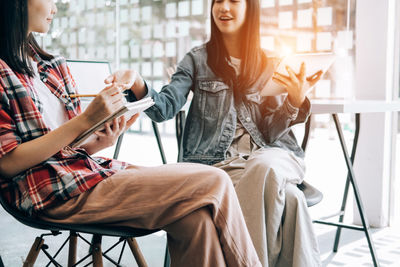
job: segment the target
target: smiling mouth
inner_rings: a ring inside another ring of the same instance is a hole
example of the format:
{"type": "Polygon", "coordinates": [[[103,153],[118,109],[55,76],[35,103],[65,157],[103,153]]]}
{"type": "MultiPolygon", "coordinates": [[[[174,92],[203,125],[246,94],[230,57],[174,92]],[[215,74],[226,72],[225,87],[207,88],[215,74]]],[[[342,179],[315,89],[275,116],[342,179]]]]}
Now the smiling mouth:
{"type": "Polygon", "coordinates": [[[231,17],[220,17],[219,20],[224,21],[229,21],[234,19],[231,17]]]}

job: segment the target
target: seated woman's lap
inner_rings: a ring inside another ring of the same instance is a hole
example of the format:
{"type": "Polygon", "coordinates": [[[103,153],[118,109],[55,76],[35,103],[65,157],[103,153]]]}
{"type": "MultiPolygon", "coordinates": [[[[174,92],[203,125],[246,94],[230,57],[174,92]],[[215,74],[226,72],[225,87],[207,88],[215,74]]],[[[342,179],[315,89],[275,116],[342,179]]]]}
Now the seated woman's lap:
{"type": "Polygon", "coordinates": [[[245,170],[257,169],[257,171],[261,176],[265,176],[266,173],[273,171],[277,179],[282,179],[281,183],[301,183],[304,177],[305,168],[305,164],[303,159],[296,156],[293,152],[278,148],[261,148],[253,152],[250,156],[247,162],[245,170]]]}
{"type": "Polygon", "coordinates": [[[230,179],[224,172],[216,168],[198,164],[182,163],[150,167],[131,166],[127,169],[119,172],[99,183],[93,188],[77,197],[70,200],[65,203],[49,209],[41,213],[46,220],[68,223],[116,223],[138,228],[153,229],[160,228],[202,207],[218,203],[227,191],[233,191],[230,179]]]}

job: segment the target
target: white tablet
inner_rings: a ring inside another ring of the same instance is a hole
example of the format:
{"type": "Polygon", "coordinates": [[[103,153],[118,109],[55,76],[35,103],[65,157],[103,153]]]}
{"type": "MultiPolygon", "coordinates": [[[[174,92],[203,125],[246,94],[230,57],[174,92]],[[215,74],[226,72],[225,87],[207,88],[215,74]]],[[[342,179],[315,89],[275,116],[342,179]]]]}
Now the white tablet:
{"type": "MultiPolygon", "coordinates": [[[[310,53],[306,54],[296,54],[289,56],[283,58],[280,62],[278,66],[275,71],[284,75],[289,76],[285,66],[289,66],[293,69],[295,73],[299,73],[302,62],[306,63],[305,64],[306,72],[306,77],[310,76],[321,70],[322,70],[324,75],[329,68],[333,63],[335,59],[335,55],[331,53],[310,53]]],[[[286,89],[281,85],[274,82],[271,77],[262,90],[260,94],[263,96],[272,96],[281,94],[286,93],[286,89]]]]}

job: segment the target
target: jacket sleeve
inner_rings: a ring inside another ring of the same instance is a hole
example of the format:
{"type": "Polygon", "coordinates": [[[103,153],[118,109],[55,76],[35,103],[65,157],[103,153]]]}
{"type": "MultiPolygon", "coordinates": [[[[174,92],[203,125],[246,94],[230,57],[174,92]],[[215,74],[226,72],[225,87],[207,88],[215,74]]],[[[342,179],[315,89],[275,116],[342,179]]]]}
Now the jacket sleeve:
{"type": "Polygon", "coordinates": [[[263,104],[263,115],[261,129],[263,135],[267,143],[273,143],[288,132],[293,125],[304,122],[307,120],[311,112],[311,105],[309,100],[307,97],[300,108],[295,107],[290,103],[288,98],[286,96],[282,97],[269,97],[263,104]]]}
{"type": "Polygon", "coordinates": [[[175,73],[172,75],[170,83],[164,86],[159,93],[146,85],[148,91],[147,95],[153,99],[155,104],[144,112],[153,120],[157,122],[161,122],[172,118],[179,112],[186,102],[189,93],[193,86],[195,71],[195,63],[193,58],[189,52],[179,64],[175,73]]]}

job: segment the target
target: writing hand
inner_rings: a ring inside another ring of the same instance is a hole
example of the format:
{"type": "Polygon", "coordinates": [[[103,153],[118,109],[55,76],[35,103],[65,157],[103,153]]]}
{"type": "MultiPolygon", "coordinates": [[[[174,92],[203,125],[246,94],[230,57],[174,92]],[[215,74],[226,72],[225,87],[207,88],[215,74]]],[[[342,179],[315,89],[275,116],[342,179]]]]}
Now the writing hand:
{"type": "Polygon", "coordinates": [[[86,122],[89,128],[97,122],[113,113],[121,107],[124,103],[124,97],[119,86],[113,84],[100,91],[97,95],[81,115],[82,115],[86,122]]]}

